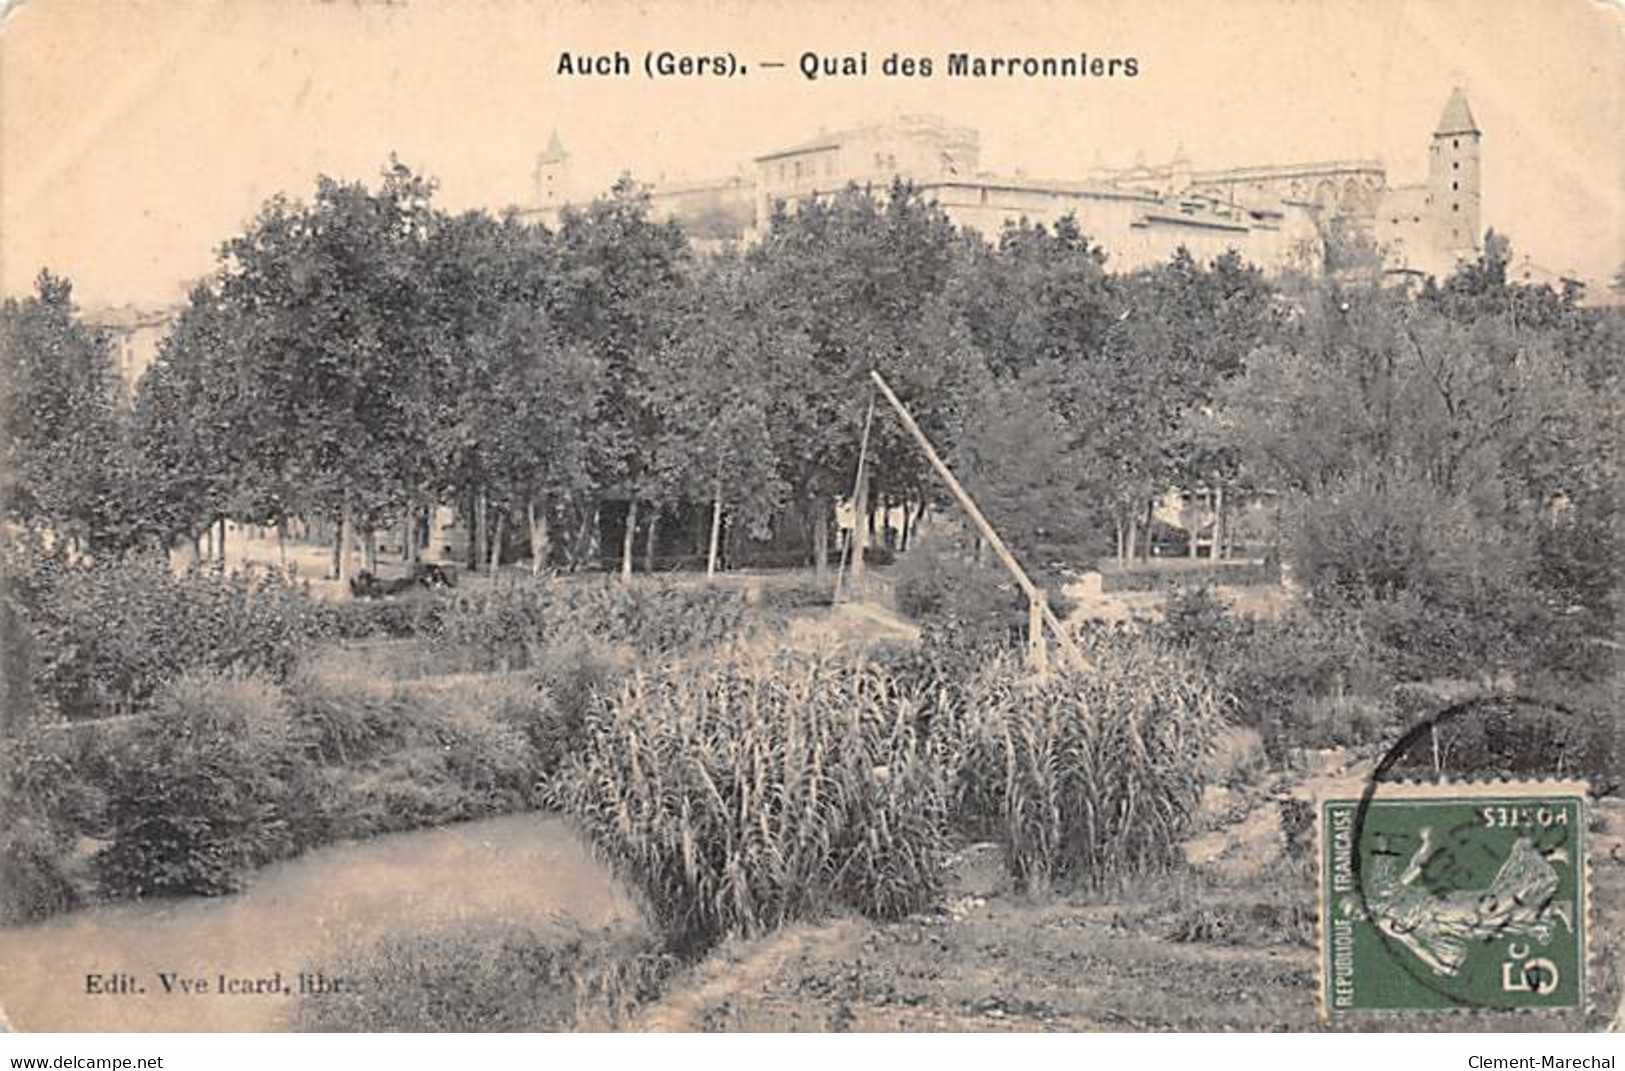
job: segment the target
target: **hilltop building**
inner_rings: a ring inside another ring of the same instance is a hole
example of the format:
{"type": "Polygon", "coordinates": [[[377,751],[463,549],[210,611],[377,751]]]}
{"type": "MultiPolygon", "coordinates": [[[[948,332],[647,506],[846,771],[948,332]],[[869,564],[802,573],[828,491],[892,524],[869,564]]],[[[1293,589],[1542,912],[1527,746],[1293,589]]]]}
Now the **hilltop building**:
{"type": "Polygon", "coordinates": [[[133,393],[140,377],[156,358],[159,346],[170,331],[183,309],[182,305],[103,305],[84,308],[81,312],[83,322],[102,331],[109,341],[115,367],[127,390],[133,393]]]}
{"type": "MultiPolygon", "coordinates": [[[[834,195],[850,186],[879,191],[901,177],[942,207],[955,222],[992,237],[1010,220],[1050,223],[1070,213],[1077,217],[1084,231],[1107,251],[1111,265],[1124,271],[1166,259],[1181,245],[1203,260],[1233,249],[1271,274],[1289,269],[1318,273],[1325,261],[1325,240],[1333,228],[1365,237],[1381,250],[1387,272],[1411,276],[1447,274],[1458,262],[1478,256],[1481,231],[1481,137],[1464,92],[1454,90],[1431,137],[1426,180],[1410,185],[1391,184],[1385,166],[1378,160],[1339,160],[1197,171],[1182,150],[1168,164],[1094,169],[1076,178],[1041,178],[981,170],[979,133],[919,115],[822,134],[754,158],[752,175],[650,188],[655,217],[682,221],[701,243],[749,243],[766,228],[774,208],[834,195]]],[[[538,161],[536,188],[525,215],[552,224],[577,192],[570,186],[567,156],[555,135],[538,161]]]]}

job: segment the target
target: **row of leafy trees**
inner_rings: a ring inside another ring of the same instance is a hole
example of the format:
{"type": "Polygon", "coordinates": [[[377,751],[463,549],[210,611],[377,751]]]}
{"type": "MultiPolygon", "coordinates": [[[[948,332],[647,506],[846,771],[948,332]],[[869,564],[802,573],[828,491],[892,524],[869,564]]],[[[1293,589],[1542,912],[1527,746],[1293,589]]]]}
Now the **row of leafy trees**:
{"type": "MultiPolygon", "coordinates": [[[[989,244],[900,184],[879,198],[857,190],[774,216],[762,242],[743,253],[696,258],[679,226],[650,221],[647,201],[628,180],[551,230],[515,217],[438,211],[430,183],[393,163],[376,189],[322,178],[311,203],[276,198],[221,251],[219,272],[195,293],[126,414],[118,408],[103,342],[75,321],[67,283],[45,274],[36,297],[4,307],[6,503],[12,519],[50,525],[93,548],[190,539],[220,518],[276,526],[298,517],[334,518],[343,534],[414,520],[431,503],[455,503],[474,520],[478,552],[489,559],[514,525],[528,531],[533,561],[579,560],[606,504],[625,504],[621,569],[631,572],[640,529],[652,554],[661,518],[700,502],[755,529],[797,528],[827,563],[834,503],[852,490],[873,368],[885,374],[1014,545],[1146,553],[1153,500],[1170,486],[1268,490],[1280,496],[1315,595],[1328,600],[1447,598],[1465,606],[1490,600],[1514,577],[1533,604],[1607,615],[1619,556],[1611,534],[1622,319],[1578,304],[1575,295],[1508,283],[1506,244],[1492,236],[1482,260],[1419,292],[1293,277],[1272,281],[1231,254],[1203,266],[1182,251],[1162,265],[1120,275],[1070,218],[1049,227],[1013,223],[989,244]]],[[[925,461],[894,420],[873,424],[869,502],[924,503],[937,494],[925,461]]]]}
{"type": "MultiPolygon", "coordinates": [[[[74,517],[99,545],[185,541],[222,518],[278,527],[295,517],[335,518],[344,531],[394,524],[436,502],[456,503],[475,519],[482,555],[496,552],[505,525],[525,525],[538,564],[555,541],[571,556],[606,501],[628,502],[622,568],[630,570],[639,516],[651,548],[662,511],[680,502],[715,504],[764,534],[775,520],[800,527],[825,563],[834,501],[852,489],[872,367],[882,370],[941,444],[956,445],[996,500],[1009,473],[997,426],[1016,393],[1041,390],[1044,417],[1072,426],[1054,446],[1079,473],[1053,486],[1040,525],[1062,532],[1137,504],[1179,464],[1162,440],[1192,398],[1203,397],[1249,345],[1215,320],[1231,314],[1268,322],[1271,298],[1259,275],[1228,257],[1209,272],[1187,258],[1122,281],[1106,274],[1104,255],[1068,221],[1055,228],[1013,227],[991,248],[900,185],[878,200],[859,192],[774,218],[766,241],[745,255],[694,258],[680,228],[650,222],[644,197],[627,181],[553,231],[512,218],[436,211],[431,184],[394,163],[377,189],[322,178],[310,204],[274,198],[243,234],[223,244],[218,274],[197,290],[141,385],[121,441],[115,412],[75,429],[104,443],[98,462],[64,466],[52,454],[64,440],[48,432],[38,466],[85,496],[98,486],[111,501],[98,512],[19,500],[26,518],[74,517]]],[[[24,334],[42,316],[82,351],[77,366],[93,366],[96,338],[73,321],[65,283],[45,278],[39,298],[8,309],[22,396],[45,384],[27,365],[50,348],[24,334]]],[[[923,503],[932,486],[923,460],[895,422],[880,420],[871,447],[874,501],[923,503]]]]}

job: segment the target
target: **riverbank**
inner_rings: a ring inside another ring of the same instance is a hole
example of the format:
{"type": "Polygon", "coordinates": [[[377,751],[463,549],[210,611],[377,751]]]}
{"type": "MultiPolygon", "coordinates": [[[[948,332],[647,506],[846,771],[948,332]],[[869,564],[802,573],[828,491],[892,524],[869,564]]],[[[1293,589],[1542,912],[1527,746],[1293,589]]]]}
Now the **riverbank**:
{"type": "Polygon", "coordinates": [[[0,1010],[14,1029],[25,1031],[270,1031],[286,1029],[300,997],[299,984],[348,951],[404,934],[421,935],[498,923],[542,931],[572,929],[638,931],[642,926],[635,904],[563,818],[520,814],[324,847],[259,871],[245,892],[225,897],[186,897],[115,904],[74,911],[36,924],[0,929],[0,1010]]]}

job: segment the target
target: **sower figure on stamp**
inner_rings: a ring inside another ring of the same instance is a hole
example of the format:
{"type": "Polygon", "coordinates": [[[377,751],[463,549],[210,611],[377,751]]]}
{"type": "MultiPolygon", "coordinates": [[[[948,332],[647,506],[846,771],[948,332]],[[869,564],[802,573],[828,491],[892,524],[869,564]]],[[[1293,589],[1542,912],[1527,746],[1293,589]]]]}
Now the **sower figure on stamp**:
{"type": "Polygon", "coordinates": [[[1488,887],[1482,890],[1464,889],[1438,895],[1418,883],[1434,854],[1431,826],[1420,829],[1420,843],[1404,870],[1397,873],[1393,857],[1379,857],[1371,877],[1368,900],[1376,927],[1402,944],[1439,975],[1456,975],[1468,957],[1468,942],[1499,937],[1531,937],[1543,944],[1550,942],[1553,918],[1573,932],[1572,908],[1551,899],[1561,883],[1553,863],[1570,864],[1566,850],[1560,846],[1544,855],[1528,837],[1519,837],[1488,887]]]}

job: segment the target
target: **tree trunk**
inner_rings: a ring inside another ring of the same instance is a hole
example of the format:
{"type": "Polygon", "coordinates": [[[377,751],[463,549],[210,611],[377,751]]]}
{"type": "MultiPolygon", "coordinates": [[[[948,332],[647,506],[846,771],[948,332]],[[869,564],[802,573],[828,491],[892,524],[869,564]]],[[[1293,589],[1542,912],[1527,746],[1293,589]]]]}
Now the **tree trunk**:
{"type": "Polygon", "coordinates": [[[337,570],[337,577],[341,584],[347,584],[350,578],[350,552],[354,536],[353,529],[353,509],[350,492],[347,487],[343,495],[338,540],[339,548],[337,570]]]}
{"type": "Polygon", "coordinates": [[[505,541],[507,518],[507,511],[497,509],[494,530],[491,534],[487,570],[489,576],[495,577],[501,562],[501,557],[505,541]]]}
{"type": "Polygon", "coordinates": [[[865,551],[874,534],[874,514],[870,500],[868,476],[866,472],[858,485],[857,498],[853,505],[853,528],[850,546],[851,574],[854,585],[860,588],[865,577],[865,551]],[[867,534],[863,531],[865,519],[867,517],[867,534]]]}
{"type": "Polygon", "coordinates": [[[289,575],[289,570],[287,554],[287,545],[288,527],[286,518],[279,517],[276,526],[276,532],[280,571],[285,578],[289,575]]]}
{"type": "Polygon", "coordinates": [[[476,494],[474,513],[472,564],[475,571],[482,571],[485,567],[490,536],[489,529],[489,501],[485,491],[482,487],[476,494]]]}
{"type": "Polygon", "coordinates": [[[548,527],[547,506],[545,498],[539,511],[534,499],[527,504],[527,515],[531,553],[531,571],[533,576],[542,574],[546,567],[549,536],[548,527]]]}
{"type": "Polygon", "coordinates": [[[659,524],[661,513],[660,508],[656,507],[651,510],[645,541],[645,572],[651,574],[655,572],[655,563],[659,524]]]}
{"type": "Polygon", "coordinates": [[[579,572],[583,562],[593,551],[594,543],[593,536],[601,517],[601,504],[595,500],[591,510],[583,510],[582,521],[570,550],[569,570],[573,573],[579,572]]]}
{"type": "Polygon", "coordinates": [[[898,553],[907,553],[912,533],[911,520],[911,509],[910,504],[906,499],[902,505],[901,531],[899,536],[898,553]]]}
{"type": "Polygon", "coordinates": [[[1142,550],[1143,560],[1149,562],[1152,555],[1153,545],[1154,516],[1155,500],[1147,499],[1144,510],[1144,537],[1142,541],[1142,550]]]}
{"type": "Polygon", "coordinates": [[[1227,535],[1225,521],[1225,498],[1223,485],[1219,484],[1215,492],[1215,517],[1211,557],[1214,562],[1224,561],[1225,551],[1225,542],[1227,535]]]}
{"type": "Polygon", "coordinates": [[[1137,557],[1138,539],[1138,526],[1136,518],[1128,517],[1126,524],[1126,535],[1124,522],[1120,519],[1119,526],[1121,552],[1120,561],[1127,563],[1135,561],[1137,557]]]}
{"type": "Polygon", "coordinates": [[[415,510],[409,503],[401,522],[401,536],[402,540],[401,555],[401,562],[406,566],[409,576],[411,573],[415,547],[415,510]]]}
{"type": "Polygon", "coordinates": [[[227,563],[226,539],[227,535],[227,519],[222,516],[218,521],[218,557],[220,565],[223,571],[227,563]]]}
{"type": "Polygon", "coordinates": [[[633,551],[638,508],[638,500],[634,497],[629,501],[623,535],[620,573],[623,579],[630,579],[633,574],[633,551]]]}
{"type": "Polygon", "coordinates": [[[1185,514],[1188,537],[1188,557],[1193,560],[1198,559],[1198,535],[1200,514],[1199,510],[1197,492],[1191,490],[1185,514]]]}
{"type": "Polygon", "coordinates": [[[711,519],[707,553],[706,576],[710,578],[716,576],[719,542],[723,508],[720,483],[714,488],[711,519]]]}
{"type": "MultiPolygon", "coordinates": [[[[829,564],[829,523],[827,503],[820,498],[815,498],[812,505],[815,510],[814,527],[815,575],[820,584],[828,582],[829,564]]],[[[856,515],[853,523],[857,523],[856,515]]]]}

